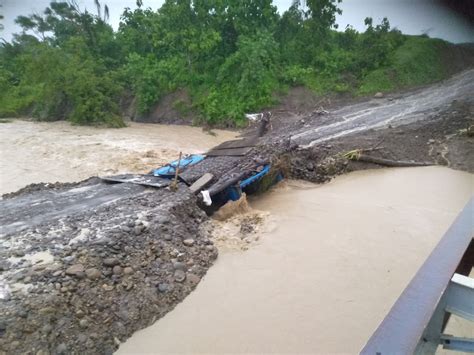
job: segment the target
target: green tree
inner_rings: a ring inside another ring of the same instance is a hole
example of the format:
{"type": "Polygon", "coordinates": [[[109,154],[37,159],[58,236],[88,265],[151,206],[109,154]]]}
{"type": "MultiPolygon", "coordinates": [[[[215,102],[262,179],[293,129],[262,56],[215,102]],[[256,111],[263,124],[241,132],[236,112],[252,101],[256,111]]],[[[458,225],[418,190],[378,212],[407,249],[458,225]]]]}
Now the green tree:
{"type": "MultiPolygon", "coordinates": [[[[367,30],[360,34],[349,26],[342,32],[335,32],[340,0],[294,0],[291,7],[280,16],[271,0],[166,0],[160,9],[144,8],[142,0],[137,0],[137,9],[124,9],[117,33],[107,22],[109,14],[108,7],[95,0],[94,12],[82,11],[75,0],[51,2],[43,13],[17,17],[16,21],[23,30],[9,43],[0,43],[0,115],[32,115],[43,120],[66,119],[79,124],[96,124],[122,125],[118,104],[124,96],[135,96],[139,113],[146,114],[165,96],[177,90],[187,91],[198,117],[211,123],[239,124],[246,112],[258,110],[273,103],[275,94],[293,85],[304,85],[320,93],[354,91],[367,93],[376,88],[393,86],[389,76],[396,71],[403,75],[400,85],[424,82],[441,77],[436,70],[411,63],[412,59],[422,57],[418,50],[416,57],[405,54],[415,45],[404,45],[407,37],[392,29],[387,19],[375,26],[371,18],[366,20],[367,30]],[[398,53],[401,47],[406,53],[398,53]]],[[[440,53],[431,41],[422,41],[426,53],[440,53]]]]}
{"type": "Polygon", "coordinates": [[[204,102],[204,112],[211,122],[217,122],[224,119],[241,120],[246,112],[256,110],[263,106],[274,103],[273,94],[279,87],[277,77],[279,65],[278,45],[270,33],[263,31],[251,36],[240,36],[237,44],[238,50],[226,59],[219,71],[216,82],[204,102]]]}
{"type": "Polygon", "coordinates": [[[305,54],[309,52],[306,49],[308,42],[308,34],[304,26],[305,22],[304,18],[305,14],[298,1],[295,1],[286,12],[285,11],[278,23],[275,33],[275,37],[279,43],[282,59],[285,63],[294,65],[299,64],[306,64],[311,60],[305,54]]]}
{"type": "Polygon", "coordinates": [[[8,62],[8,57],[13,60],[9,67],[16,82],[9,81],[11,84],[6,95],[8,99],[17,104],[10,106],[15,113],[20,114],[26,111],[43,120],[68,119],[77,124],[105,124],[119,127],[124,124],[119,117],[117,104],[121,86],[113,69],[119,64],[116,57],[117,48],[112,28],[105,22],[108,17],[108,8],[96,1],[98,15],[80,11],[75,2],[54,2],[44,11],[44,15],[19,16],[16,21],[22,28],[22,33],[15,36],[12,44],[3,44],[0,53],[1,63],[8,62]]]}

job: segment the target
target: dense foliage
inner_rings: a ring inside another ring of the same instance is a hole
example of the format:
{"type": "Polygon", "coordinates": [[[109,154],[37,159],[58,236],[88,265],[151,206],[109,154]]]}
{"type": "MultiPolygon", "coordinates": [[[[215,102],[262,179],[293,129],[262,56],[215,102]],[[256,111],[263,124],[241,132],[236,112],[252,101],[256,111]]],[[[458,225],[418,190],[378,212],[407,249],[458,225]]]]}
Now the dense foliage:
{"type": "Polygon", "coordinates": [[[65,2],[52,2],[42,15],[20,16],[15,21],[24,29],[9,43],[0,44],[0,116],[32,115],[41,120],[67,119],[76,124],[122,126],[120,101],[126,95],[135,97],[139,114],[146,114],[167,94],[184,89],[191,97],[191,108],[198,118],[212,124],[240,124],[244,114],[274,104],[278,94],[292,86],[304,85],[319,93],[346,92],[365,94],[380,90],[390,90],[407,85],[414,85],[439,79],[442,75],[437,48],[444,43],[425,38],[404,36],[392,28],[386,19],[375,26],[370,18],[366,19],[367,30],[360,34],[349,26],[342,32],[335,31],[335,18],[340,0],[315,0],[297,1],[280,16],[271,0],[167,0],[157,12],[143,6],[138,0],[136,10],[125,9],[117,32],[107,23],[109,9],[96,1],[97,13],[81,12],[74,1],[65,2]],[[418,60],[428,52],[433,63],[420,67],[418,60]]]}

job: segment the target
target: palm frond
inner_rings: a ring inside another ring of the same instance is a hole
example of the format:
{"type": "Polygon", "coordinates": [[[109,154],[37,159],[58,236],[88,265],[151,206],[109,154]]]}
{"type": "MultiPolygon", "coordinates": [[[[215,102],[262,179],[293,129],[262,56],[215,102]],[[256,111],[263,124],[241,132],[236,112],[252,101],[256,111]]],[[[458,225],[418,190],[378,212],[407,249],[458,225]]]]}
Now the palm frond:
{"type": "Polygon", "coordinates": [[[109,7],[106,5],[104,5],[104,22],[107,22],[108,21],[110,16],[109,11],[109,7]]]}
{"type": "Polygon", "coordinates": [[[97,13],[99,18],[102,18],[101,13],[101,5],[99,1],[100,0],[94,0],[95,5],[97,9],[97,13]]]}

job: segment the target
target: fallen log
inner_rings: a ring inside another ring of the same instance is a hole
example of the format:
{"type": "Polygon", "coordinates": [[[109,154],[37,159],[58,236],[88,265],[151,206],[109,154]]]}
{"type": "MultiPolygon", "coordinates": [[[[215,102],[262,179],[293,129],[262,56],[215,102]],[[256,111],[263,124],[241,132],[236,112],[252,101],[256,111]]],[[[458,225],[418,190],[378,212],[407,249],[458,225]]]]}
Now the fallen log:
{"type": "Polygon", "coordinates": [[[351,159],[356,161],[376,164],[384,166],[393,167],[411,167],[430,166],[434,165],[433,163],[425,162],[403,161],[399,161],[388,159],[374,157],[367,155],[363,154],[359,154],[355,159],[351,159]]]}

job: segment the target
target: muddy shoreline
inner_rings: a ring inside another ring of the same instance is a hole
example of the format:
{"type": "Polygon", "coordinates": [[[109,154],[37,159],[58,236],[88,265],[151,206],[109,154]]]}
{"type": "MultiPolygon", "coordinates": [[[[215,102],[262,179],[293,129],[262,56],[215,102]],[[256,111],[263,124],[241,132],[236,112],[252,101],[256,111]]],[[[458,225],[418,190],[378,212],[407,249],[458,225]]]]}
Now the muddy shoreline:
{"type": "MultiPolygon", "coordinates": [[[[0,351],[7,353],[50,354],[111,353],[134,332],[151,324],[171,310],[191,292],[218,256],[207,217],[184,185],[178,193],[139,186],[107,185],[96,178],[73,184],[32,185],[16,193],[4,196],[0,202],[5,212],[1,217],[1,292],[0,351]]],[[[425,109],[422,119],[364,130],[305,147],[291,139],[292,134],[344,120],[340,118],[314,111],[288,117],[275,115],[275,121],[264,142],[245,157],[236,159],[212,159],[202,169],[219,175],[231,168],[255,159],[268,158],[289,177],[321,183],[348,171],[379,167],[371,164],[348,160],[341,154],[356,149],[379,149],[369,152],[375,156],[399,160],[423,161],[474,173],[474,143],[465,130],[473,123],[473,99],[462,94],[441,107],[425,109]]],[[[193,172],[195,179],[203,174],[199,168],[193,172]]]]}

